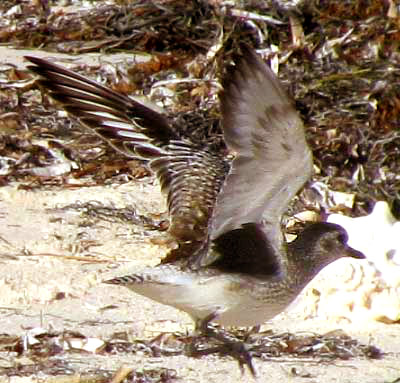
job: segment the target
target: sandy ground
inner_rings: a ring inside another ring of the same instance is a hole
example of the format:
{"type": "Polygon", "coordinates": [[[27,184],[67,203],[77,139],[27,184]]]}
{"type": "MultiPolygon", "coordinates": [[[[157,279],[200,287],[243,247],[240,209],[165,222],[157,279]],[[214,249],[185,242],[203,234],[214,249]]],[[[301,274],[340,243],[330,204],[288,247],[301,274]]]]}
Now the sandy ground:
{"type": "MultiPolygon", "coordinates": [[[[25,336],[30,328],[39,327],[58,331],[76,330],[90,337],[106,338],[115,332],[126,331],[141,339],[153,337],[161,332],[192,330],[191,318],[173,309],[157,304],[121,288],[102,284],[101,281],[111,276],[123,274],[125,270],[156,264],[166,250],[165,246],[154,244],[150,239],[161,235],[136,226],[96,220],[90,222],[74,210],[61,211],[60,207],[76,202],[97,201],[118,207],[135,206],[140,214],[161,213],[166,210],[157,184],[151,177],[127,185],[100,187],[27,191],[19,190],[17,184],[0,188],[0,319],[1,333],[25,336]]],[[[316,289],[323,291],[326,280],[340,290],[347,277],[337,276],[339,270],[350,269],[341,265],[335,269],[328,269],[303,296],[298,305],[264,326],[277,332],[290,331],[312,331],[323,333],[340,328],[354,338],[381,348],[386,354],[382,360],[370,360],[362,358],[324,363],[309,360],[279,359],[272,361],[254,359],[260,382],[294,382],[388,383],[400,380],[400,325],[378,323],[361,310],[358,315],[343,314],[342,307],[336,308],[337,300],[328,301],[323,310],[317,309],[318,299],[312,299],[316,289]]],[[[171,356],[152,358],[140,353],[127,355],[103,356],[90,353],[84,354],[67,354],[68,364],[79,372],[97,369],[117,369],[124,364],[140,369],[168,368],[177,370],[178,382],[238,382],[253,381],[249,374],[242,375],[235,361],[231,358],[212,355],[198,359],[181,356],[171,356]]],[[[0,382],[20,382],[53,381],[38,372],[29,377],[1,376],[3,369],[18,363],[27,363],[23,358],[0,352],[0,382]]],[[[6,54],[1,46],[0,56],[2,61],[24,65],[20,57],[27,52],[8,50],[6,54]]]]}
{"type": "MultiPolygon", "coordinates": [[[[153,235],[122,224],[112,224],[100,221],[91,227],[85,227],[79,214],[51,210],[64,204],[97,200],[103,203],[113,203],[117,206],[134,203],[142,212],[163,209],[157,186],[149,178],[134,185],[98,188],[85,188],[69,191],[61,190],[25,192],[10,186],[0,190],[1,236],[10,242],[1,244],[0,284],[1,288],[0,319],[2,332],[22,336],[33,326],[56,330],[76,330],[90,337],[106,338],[117,331],[127,331],[140,339],[153,337],[160,332],[191,330],[191,320],[184,314],[131,293],[125,289],[101,284],[102,280],[112,275],[125,273],[117,270],[138,268],[143,265],[154,264],[165,249],[151,243],[149,239],[153,235]],[[64,299],[56,299],[58,293],[65,293],[64,299]]],[[[305,301],[265,326],[277,332],[286,331],[313,331],[321,333],[340,328],[358,340],[376,345],[388,353],[382,360],[355,359],[322,364],[311,361],[300,362],[287,359],[270,362],[254,359],[261,381],[268,378],[272,383],[284,379],[296,382],[390,382],[400,377],[400,326],[395,324],[387,325],[365,320],[362,324],[339,322],[335,313],[325,313],[325,317],[304,318],[305,308],[310,308],[305,301]]],[[[235,361],[227,357],[210,356],[199,359],[176,356],[149,358],[144,355],[120,355],[113,357],[91,354],[68,357],[69,364],[81,371],[96,368],[116,369],[123,363],[140,369],[162,367],[177,369],[178,377],[190,382],[219,382],[229,374],[230,382],[251,380],[249,376],[242,377],[235,361]]],[[[3,365],[12,364],[14,356],[4,356],[3,365]]],[[[14,377],[9,381],[16,382],[23,378],[14,377]]]]}

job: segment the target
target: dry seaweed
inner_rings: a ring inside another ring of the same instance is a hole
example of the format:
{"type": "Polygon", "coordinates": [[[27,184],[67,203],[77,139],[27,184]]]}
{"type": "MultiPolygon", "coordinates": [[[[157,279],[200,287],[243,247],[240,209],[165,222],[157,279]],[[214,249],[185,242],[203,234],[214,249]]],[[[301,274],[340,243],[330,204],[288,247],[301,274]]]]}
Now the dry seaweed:
{"type": "MultiPolygon", "coordinates": [[[[43,376],[60,377],[60,382],[65,377],[71,382],[81,383],[88,382],[95,383],[118,382],[111,379],[117,375],[115,371],[100,368],[88,369],[83,373],[69,361],[69,357],[75,354],[86,354],[94,353],[105,356],[117,352],[121,352],[116,341],[105,341],[95,338],[88,338],[81,333],[68,331],[60,332],[48,332],[41,328],[32,328],[23,336],[18,336],[6,334],[0,334],[0,352],[13,357],[9,365],[0,367],[0,376],[31,376],[40,374],[43,376]]],[[[144,369],[140,366],[129,370],[124,378],[118,381],[122,383],[136,382],[151,383],[174,382],[177,374],[175,370],[165,368],[149,369],[144,369]]],[[[145,342],[136,341],[131,343],[129,348],[125,345],[123,352],[131,353],[143,350],[145,342]]]]}
{"type": "MultiPolygon", "coordinates": [[[[74,65],[70,68],[101,81],[114,89],[130,95],[148,95],[164,107],[180,134],[198,142],[214,142],[216,150],[223,150],[217,94],[220,79],[243,41],[258,49],[265,59],[269,59],[292,96],[303,119],[318,171],[313,179],[334,190],[355,193],[355,206],[345,212],[355,216],[369,214],[376,200],[387,200],[393,207],[393,213],[400,218],[400,71],[399,67],[400,15],[394,1],[368,0],[300,1],[293,7],[282,1],[246,1],[221,5],[218,1],[173,0],[94,2],[93,6],[85,8],[78,3],[68,8],[57,7],[55,2],[46,1],[26,2],[6,0],[0,3],[0,41],[20,47],[44,48],[50,51],[77,53],[124,50],[151,53],[151,59],[145,63],[116,64],[74,65]]],[[[71,187],[128,182],[150,174],[140,161],[126,159],[88,132],[83,133],[79,125],[62,114],[33,83],[31,75],[10,65],[1,65],[0,73],[0,186],[17,181],[20,188],[71,187]]],[[[289,355],[305,360],[329,361],[360,356],[371,358],[383,356],[374,346],[362,345],[346,336],[304,336],[260,334],[252,336],[251,350],[255,357],[271,359],[289,355]]],[[[181,334],[147,341],[130,342],[112,338],[102,352],[134,352],[139,348],[152,356],[182,353],[185,345],[194,340],[181,334]]],[[[0,374],[22,375],[40,371],[59,373],[70,368],[55,358],[54,338],[66,335],[54,334],[40,340],[37,346],[29,350],[37,358],[33,366],[14,365],[0,374]],[[50,355],[50,361],[39,360],[50,355]]],[[[68,206],[86,213],[89,218],[127,221],[154,228],[165,228],[162,220],[138,216],[136,212],[89,204],[85,206],[68,206]]],[[[12,342],[1,342],[1,351],[25,353],[19,337],[12,342]]],[[[297,210],[303,205],[315,205],[314,201],[305,194],[297,210]]],[[[323,213],[329,212],[329,206],[316,206],[323,213]]],[[[209,340],[200,339],[207,349],[209,340]]]]}
{"type": "Polygon", "coordinates": [[[72,204],[66,205],[56,209],[51,209],[51,212],[70,211],[80,212],[82,218],[95,219],[112,222],[120,222],[143,227],[145,229],[165,231],[168,227],[168,223],[167,216],[160,220],[160,217],[154,217],[147,215],[146,216],[138,213],[135,208],[117,208],[114,206],[105,206],[97,201],[90,201],[85,203],[79,202],[72,204]]]}
{"type": "MultiPolygon", "coordinates": [[[[80,8],[79,4],[65,10],[46,2],[28,3],[2,2],[2,17],[1,40],[24,46],[79,52],[122,49],[154,53],[150,63],[135,64],[123,70],[119,67],[113,72],[109,68],[80,66],[75,69],[86,74],[96,71],[97,77],[119,91],[152,94],[156,101],[162,102],[181,134],[190,137],[195,141],[216,141],[216,148],[225,149],[221,138],[216,85],[232,57],[238,50],[239,42],[247,42],[264,52],[265,57],[279,62],[279,73],[294,98],[306,124],[308,136],[320,174],[314,177],[335,190],[357,193],[352,215],[368,214],[376,200],[385,200],[398,207],[400,184],[400,123],[399,119],[400,93],[398,42],[400,17],[395,6],[377,1],[300,2],[295,9],[282,2],[243,2],[242,6],[219,6],[217,2],[172,0],[168,1],[135,1],[97,4],[88,8],[80,8]],[[173,96],[164,96],[163,88],[173,92],[173,96]]],[[[26,77],[26,73],[11,68],[2,70],[2,120],[0,156],[1,166],[0,183],[4,184],[22,177],[28,187],[67,185],[69,174],[76,178],[91,177],[91,184],[130,179],[132,168],[128,161],[88,134],[82,136],[79,128],[68,119],[58,117],[56,109],[44,99],[45,103],[30,91],[34,85],[18,90],[12,87],[26,77]],[[37,138],[59,143],[58,155],[36,142],[37,138]],[[30,169],[47,168],[38,172],[30,169]]],[[[147,172],[139,171],[135,176],[144,176],[147,172]]]]}
{"type": "MultiPolygon", "coordinates": [[[[53,376],[77,373],[76,369],[68,361],[68,355],[93,353],[102,356],[140,353],[152,357],[186,355],[194,356],[187,346],[193,342],[200,343],[198,357],[217,352],[223,355],[229,355],[229,349],[214,340],[202,337],[198,338],[176,333],[164,333],[150,340],[134,339],[128,333],[122,332],[113,334],[109,339],[105,340],[94,338],[89,338],[78,332],[67,331],[59,332],[47,331],[40,328],[30,329],[23,337],[4,334],[0,335],[0,352],[12,353],[15,357],[15,365],[0,369],[0,375],[8,375],[28,376],[41,372],[53,376]]],[[[254,358],[259,358],[263,360],[284,362],[331,363],[335,361],[356,358],[378,359],[383,358],[384,352],[372,345],[364,345],[341,331],[319,335],[310,333],[297,335],[289,333],[274,334],[270,331],[250,334],[237,330],[232,332],[231,336],[246,342],[246,346],[254,358]]],[[[173,381],[176,377],[176,371],[168,369],[138,371],[134,367],[132,372],[124,382],[130,382],[135,376],[136,380],[131,381],[156,382],[164,382],[173,381]]],[[[94,371],[86,371],[85,376],[92,375],[92,379],[109,378],[115,373],[109,370],[98,370],[94,371]]]]}

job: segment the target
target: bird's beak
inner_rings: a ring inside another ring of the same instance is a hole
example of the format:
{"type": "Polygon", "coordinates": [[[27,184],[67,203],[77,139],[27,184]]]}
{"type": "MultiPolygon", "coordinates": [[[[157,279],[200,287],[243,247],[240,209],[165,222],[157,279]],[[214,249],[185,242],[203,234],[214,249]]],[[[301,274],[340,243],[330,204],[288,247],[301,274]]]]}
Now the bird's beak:
{"type": "Polygon", "coordinates": [[[346,257],[350,257],[358,259],[366,259],[366,256],[361,252],[349,246],[347,246],[344,252],[344,256],[346,257]]]}

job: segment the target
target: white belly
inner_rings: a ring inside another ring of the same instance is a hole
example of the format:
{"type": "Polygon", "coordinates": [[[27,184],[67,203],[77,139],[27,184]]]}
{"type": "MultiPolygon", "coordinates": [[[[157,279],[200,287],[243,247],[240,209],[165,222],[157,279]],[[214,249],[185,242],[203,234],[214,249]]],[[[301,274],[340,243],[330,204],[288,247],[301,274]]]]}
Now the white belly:
{"type": "Polygon", "coordinates": [[[202,319],[214,313],[218,314],[213,322],[226,326],[253,326],[261,324],[283,311],[290,303],[292,299],[283,299],[279,296],[273,303],[264,297],[257,295],[257,289],[253,288],[254,283],[243,282],[239,279],[229,275],[207,276],[199,276],[198,274],[178,271],[174,269],[160,267],[153,269],[146,269],[144,273],[147,277],[144,282],[125,286],[136,292],[164,304],[169,305],[186,312],[195,320],[202,319]]]}

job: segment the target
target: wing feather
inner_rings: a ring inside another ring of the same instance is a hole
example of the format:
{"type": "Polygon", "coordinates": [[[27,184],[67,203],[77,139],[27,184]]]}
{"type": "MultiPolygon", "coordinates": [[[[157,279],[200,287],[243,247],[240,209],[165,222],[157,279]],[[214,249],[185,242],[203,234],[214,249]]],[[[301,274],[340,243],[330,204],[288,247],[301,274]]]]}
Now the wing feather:
{"type": "Polygon", "coordinates": [[[144,158],[150,160],[149,166],[157,174],[163,191],[166,195],[170,217],[170,225],[169,232],[179,241],[204,241],[207,233],[209,217],[213,208],[224,177],[225,165],[223,158],[217,153],[210,151],[205,147],[199,147],[179,137],[165,116],[128,97],[47,60],[28,56],[26,58],[33,63],[28,68],[40,76],[40,84],[50,92],[51,97],[58,101],[69,114],[108,142],[119,151],[128,156],[144,158]]]}
{"type": "MultiPolygon", "coordinates": [[[[210,225],[209,235],[211,242],[233,230],[238,230],[247,224],[258,224],[262,222],[268,226],[263,230],[276,254],[281,253],[283,240],[280,224],[281,218],[290,201],[303,186],[312,174],[312,154],[306,142],[303,124],[296,111],[275,75],[254,51],[244,47],[244,57],[229,74],[223,88],[221,99],[224,138],[228,148],[235,156],[216,203],[210,225]]],[[[203,256],[202,265],[215,261],[203,256]]]]}

